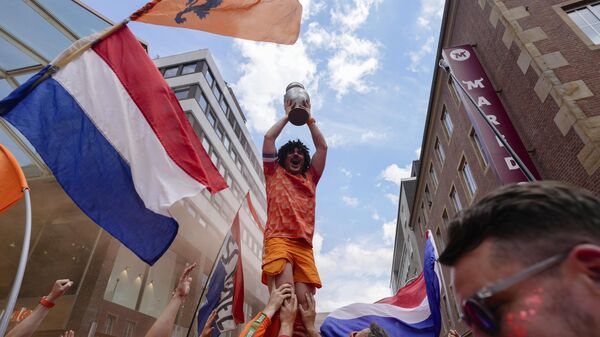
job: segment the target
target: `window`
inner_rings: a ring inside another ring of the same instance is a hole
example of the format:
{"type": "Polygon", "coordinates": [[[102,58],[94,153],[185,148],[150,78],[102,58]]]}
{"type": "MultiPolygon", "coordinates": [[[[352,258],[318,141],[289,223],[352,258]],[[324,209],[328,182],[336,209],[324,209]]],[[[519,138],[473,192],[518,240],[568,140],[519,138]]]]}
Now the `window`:
{"type": "Polygon", "coordinates": [[[462,209],[462,205],[459,197],[455,188],[453,186],[450,193],[450,198],[452,202],[454,208],[457,213],[461,211],[462,209]]]}
{"type": "Polygon", "coordinates": [[[437,174],[433,165],[433,163],[431,163],[429,169],[429,174],[433,187],[433,188],[437,188],[438,183],[438,179],[437,174]]]}
{"type": "Polygon", "coordinates": [[[227,114],[227,112],[229,109],[228,103],[226,102],[225,97],[224,95],[223,95],[220,100],[219,103],[224,113],[227,114]]]}
{"type": "Polygon", "coordinates": [[[471,170],[469,165],[467,161],[463,159],[463,162],[460,169],[462,177],[469,193],[472,197],[474,195],[477,189],[477,186],[471,170]]]}
{"type": "Polygon", "coordinates": [[[204,72],[205,79],[207,80],[209,86],[212,88],[215,81],[214,78],[211,73],[210,70],[206,69],[206,72],[204,72]]]}
{"type": "Polygon", "coordinates": [[[197,71],[197,63],[190,63],[182,66],[181,75],[183,75],[193,73],[197,71]]]}
{"type": "Polygon", "coordinates": [[[488,166],[488,160],[480,140],[477,134],[473,128],[471,132],[470,136],[479,158],[483,164],[484,168],[488,166]]]}
{"type": "Polygon", "coordinates": [[[441,251],[445,248],[445,244],[443,236],[440,228],[439,226],[436,230],[435,234],[435,238],[437,242],[437,247],[439,251],[441,251]]]}
{"type": "Polygon", "coordinates": [[[195,93],[195,97],[194,97],[197,102],[204,113],[206,111],[208,104],[208,103],[202,91],[199,87],[196,87],[195,93]]]}
{"type": "Polygon", "coordinates": [[[128,320],[126,321],[126,325],[124,333],[124,337],[133,337],[134,335],[134,334],[136,323],[132,321],[128,320]]]}
{"type": "Polygon", "coordinates": [[[215,129],[217,135],[219,139],[223,140],[224,133],[223,129],[221,125],[218,125],[215,129]]]}
{"type": "Polygon", "coordinates": [[[214,85],[213,90],[212,88],[213,93],[218,101],[220,101],[222,97],[222,94],[220,89],[218,85],[214,85]]]}
{"type": "Polygon", "coordinates": [[[236,124],[235,129],[235,134],[238,138],[239,139],[241,138],[242,132],[240,126],[236,124]]]}
{"type": "Polygon", "coordinates": [[[219,158],[214,148],[212,148],[212,150],[210,154],[210,157],[212,161],[216,168],[217,167],[219,166],[219,158]]]}
{"type": "Polygon", "coordinates": [[[426,183],[424,194],[425,192],[425,196],[428,207],[431,208],[432,204],[432,200],[428,185],[426,183]]]}
{"type": "Polygon", "coordinates": [[[201,125],[200,124],[192,113],[191,111],[185,111],[186,116],[191,125],[195,132],[198,137],[200,138],[202,133],[201,125]]]}
{"type": "Polygon", "coordinates": [[[235,114],[231,113],[228,115],[228,119],[230,124],[232,128],[234,128],[236,124],[236,120],[234,115],[235,114]]]}
{"type": "Polygon", "coordinates": [[[450,89],[453,99],[457,105],[460,101],[459,96],[456,86],[451,76],[449,76],[448,85],[450,89]]]}
{"type": "Polygon", "coordinates": [[[167,68],[166,68],[164,72],[164,78],[168,78],[176,76],[178,72],[179,66],[175,66],[167,68]]]}
{"type": "Polygon", "coordinates": [[[449,224],[449,217],[446,209],[445,208],[442,214],[442,224],[447,227],[449,224]]]}
{"type": "Polygon", "coordinates": [[[444,107],[442,114],[442,120],[446,133],[449,138],[452,136],[453,130],[453,124],[451,120],[450,116],[446,108],[444,107]]]}
{"type": "Polygon", "coordinates": [[[175,90],[175,95],[178,100],[181,100],[189,98],[189,94],[190,88],[188,87],[184,88],[183,88],[175,90]]]}
{"type": "Polygon", "coordinates": [[[597,45],[600,44],[600,2],[596,2],[566,11],[568,15],[573,21],[585,34],[592,42],[592,43],[597,45]]]}
{"type": "Polygon", "coordinates": [[[108,335],[112,335],[113,328],[116,322],[117,318],[117,317],[111,314],[107,314],[105,323],[104,332],[104,333],[108,335]]]}
{"type": "Polygon", "coordinates": [[[442,166],[445,159],[445,153],[443,147],[444,146],[440,143],[439,138],[436,138],[436,139],[434,147],[435,150],[439,160],[442,166]]]}
{"type": "Polygon", "coordinates": [[[202,138],[202,144],[206,152],[208,153],[210,149],[211,145],[209,141],[206,136],[205,134],[202,138]]]}
{"type": "Polygon", "coordinates": [[[206,112],[206,116],[210,124],[213,128],[216,126],[216,116],[215,116],[213,111],[209,107],[206,112]]]}
{"type": "Polygon", "coordinates": [[[226,150],[230,151],[229,150],[231,145],[230,137],[227,135],[225,135],[223,139],[223,145],[225,146],[226,150]]]}

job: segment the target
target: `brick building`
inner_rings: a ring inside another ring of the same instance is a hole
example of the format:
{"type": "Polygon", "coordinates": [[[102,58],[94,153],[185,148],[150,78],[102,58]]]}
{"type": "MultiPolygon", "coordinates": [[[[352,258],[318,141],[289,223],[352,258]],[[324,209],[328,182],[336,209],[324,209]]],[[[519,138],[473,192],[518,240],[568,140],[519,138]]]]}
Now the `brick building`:
{"type": "MultiPolygon", "coordinates": [[[[439,251],[443,250],[447,224],[460,210],[507,182],[500,177],[498,166],[490,160],[489,145],[478,132],[487,130],[478,129],[468,113],[474,106],[462,93],[476,87],[473,82],[463,90],[447,71],[438,65],[453,46],[468,46],[489,78],[487,85],[492,87],[523,146],[524,152],[542,179],[563,181],[581,186],[600,194],[600,64],[600,1],[524,0],[447,0],[442,24],[422,145],[414,204],[411,211],[410,228],[415,232],[419,248],[423,249],[426,230],[431,230],[435,236],[439,251]]],[[[459,321],[459,305],[454,297],[450,275],[446,269],[444,279],[442,307],[445,332],[451,327],[456,327],[464,334],[467,330],[459,321]]],[[[488,101],[475,98],[481,108],[486,109],[488,101]]]]}

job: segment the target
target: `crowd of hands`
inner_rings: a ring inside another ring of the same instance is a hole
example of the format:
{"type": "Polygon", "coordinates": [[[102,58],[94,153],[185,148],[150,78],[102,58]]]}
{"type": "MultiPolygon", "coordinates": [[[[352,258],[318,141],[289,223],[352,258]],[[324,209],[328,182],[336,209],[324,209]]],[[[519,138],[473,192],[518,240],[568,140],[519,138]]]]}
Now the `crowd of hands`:
{"type": "MultiPolygon", "coordinates": [[[[299,305],[292,286],[288,284],[284,284],[279,287],[272,289],[268,303],[262,312],[271,318],[279,311],[281,323],[280,335],[292,336],[295,318],[299,311],[303,323],[311,337],[320,337],[314,326],[316,316],[314,295],[307,295],[307,307],[303,308],[299,305]]],[[[197,263],[187,265],[179,279],[177,286],[170,301],[146,334],[145,337],[166,337],[170,336],[179,309],[189,294],[192,280],[191,274],[197,263]]],[[[33,310],[32,314],[20,322],[7,333],[5,337],[31,337],[35,332],[51,309],[40,304],[33,310]]],[[[43,298],[47,301],[53,303],[62,296],[73,286],[74,282],[68,279],[62,279],[55,282],[49,294],[43,298]]],[[[213,324],[216,318],[216,311],[209,316],[200,337],[211,337],[213,330],[213,324]]],[[[72,330],[67,330],[59,337],[74,337],[76,333],[72,330]]]]}
{"type": "MultiPolygon", "coordinates": [[[[268,303],[262,312],[271,319],[279,310],[279,317],[281,324],[278,336],[292,336],[296,317],[298,313],[309,337],[320,337],[319,331],[315,328],[316,312],[316,302],[312,293],[306,292],[306,308],[299,304],[292,285],[286,283],[272,289],[268,303]]],[[[191,274],[197,263],[187,265],[179,279],[177,286],[170,301],[146,334],[145,337],[166,337],[170,336],[175,323],[177,312],[189,294],[192,280],[191,274]]],[[[5,337],[31,337],[51,309],[40,304],[34,310],[32,314],[19,323],[7,333],[5,337]]],[[[68,279],[62,279],[55,282],[49,294],[43,298],[53,303],[72,287],[74,282],[68,279]]],[[[207,321],[199,337],[210,337],[213,332],[213,324],[216,318],[216,312],[212,312],[207,321]]],[[[67,330],[59,337],[74,337],[76,333],[72,330],[67,330]]],[[[459,333],[451,329],[447,337],[460,337],[459,333]]]]}

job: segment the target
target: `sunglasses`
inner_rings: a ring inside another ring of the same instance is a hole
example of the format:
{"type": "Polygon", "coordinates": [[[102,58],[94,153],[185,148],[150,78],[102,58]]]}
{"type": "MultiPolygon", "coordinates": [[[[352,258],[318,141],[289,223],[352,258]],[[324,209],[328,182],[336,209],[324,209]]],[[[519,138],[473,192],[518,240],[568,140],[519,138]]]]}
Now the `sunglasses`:
{"type": "Polygon", "coordinates": [[[501,280],[496,283],[481,289],[471,297],[463,301],[462,306],[462,312],[461,319],[472,328],[475,327],[489,335],[497,335],[500,330],[500,324],[488,306],[485,302],[494,295],[511,287],[537,274],[550,268],[559,263],[568,256],[569,251],[552,256],[529,267],[507,278],[501,280]]]}

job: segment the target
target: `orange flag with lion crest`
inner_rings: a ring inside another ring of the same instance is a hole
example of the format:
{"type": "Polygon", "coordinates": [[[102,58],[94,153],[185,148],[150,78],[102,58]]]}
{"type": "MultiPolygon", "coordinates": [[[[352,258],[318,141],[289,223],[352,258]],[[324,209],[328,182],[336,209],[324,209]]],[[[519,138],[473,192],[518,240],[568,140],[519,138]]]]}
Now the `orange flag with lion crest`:
{"type": "Polygon", "coordinates": [[[273,42],[283,44],[295,44],[299,34],[302,12],[302,7],[298,0],[153,0],[135,13],[129,18],[134,21],[177,27],[181,27],[205,31],[217,34],[258,41],[273,42]]]}

